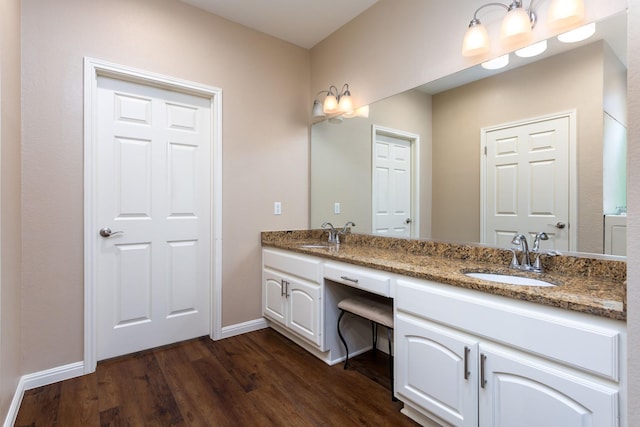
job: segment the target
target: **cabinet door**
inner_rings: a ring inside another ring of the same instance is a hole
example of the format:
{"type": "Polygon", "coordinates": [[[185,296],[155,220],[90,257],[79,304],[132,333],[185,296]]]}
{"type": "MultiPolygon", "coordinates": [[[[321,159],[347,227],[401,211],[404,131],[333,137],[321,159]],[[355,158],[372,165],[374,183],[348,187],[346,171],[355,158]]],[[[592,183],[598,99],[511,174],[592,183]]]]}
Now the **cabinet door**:
{"type": "Polygon", "coordinates": [[[424,410],[437,417],[443,422],[457,426],[477,426],[478,373],[477,368],[478,342],[473,338],[402,313],[398,313],[395,322],[396,361],[395,365],[396,389],[399,396],[410,400],[424,410]]]}
{"type": "Polygon", "coordinates": [[[270,319],[285,326],[287,326],[285,296],[284,281],[286,280],[284,276],[270,270],[264,269],[263,272],[263,279],[264,283],[263,288],[263,315],[267,316],[270,319]]]}
{"type": "Polygon", "coordinates": [[[486,382],[480,390],[479,397],[480,426],[559,427],[619,426],[618,393],[615,389],[581,378],[542,362],[502,348],[492,348],[482,343],[480,350],[486,382]]]}
{"type": "Polygon", "coordinates": [[[297,334],[317,345],[321,345],[321,331],[320,327],[321,323],[320,314],[321,316],[320,285],[314,284],[290,277],[284,280],[287,280],[287,285],[285,289],[286,295],[286,303],[288,307],[288,327],[297,334]]]}

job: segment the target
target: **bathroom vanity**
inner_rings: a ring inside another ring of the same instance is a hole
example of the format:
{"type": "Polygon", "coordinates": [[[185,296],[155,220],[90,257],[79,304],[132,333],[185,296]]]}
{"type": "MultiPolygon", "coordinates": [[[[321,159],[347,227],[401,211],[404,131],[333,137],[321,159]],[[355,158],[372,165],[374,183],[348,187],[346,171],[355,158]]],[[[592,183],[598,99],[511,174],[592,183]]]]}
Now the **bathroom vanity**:
{"type": "MultiPolygon", "coordinates": [[[[329,364],[339,363],[345,356],[336,335],[337,301],[351,293],[370,292],[394,299],[394,348],[395,396],[404,403],[403,413],[423,425],[492,426],[496,425],[541,426],[625,426],[626,382],[625,262],[565,256],[543,259],[547,273],[535,276],[557,286],[535,287],[490,282],[465,275],[470,272],[531,275],[507,270],[511,253],[499,249],[349,234],[340,246],[324,244],[321,231],[263,232],[263,312],[271,326],[329,364]]],[[[355,323],[347,329],[349,343],[355,342],[353,355],[370,348],[370,327],[355,323]]]]}

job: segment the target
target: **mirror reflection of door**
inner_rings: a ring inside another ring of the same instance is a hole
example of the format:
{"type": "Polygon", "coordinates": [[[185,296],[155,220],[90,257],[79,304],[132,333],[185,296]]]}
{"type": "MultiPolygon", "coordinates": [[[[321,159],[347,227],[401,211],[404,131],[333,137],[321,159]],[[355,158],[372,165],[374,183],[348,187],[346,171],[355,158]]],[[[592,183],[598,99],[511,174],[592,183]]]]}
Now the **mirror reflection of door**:
{"type": "Polygon", "coordinates": [[[415,151],[413,145],[417,143],[418,136],[404,132],[381,128],[374,126],[373,131],[373,162],[372,169],[373,173],[372,186],[372,229],[374,234],[395,237],[411,237],[416,234],[418,225],[415,219],[417,202],[414,198],[416,181],[415,177],[414,162],[415,151]]]}
{"type": "Polygon", "coordinates": [[[531,244],[536,233],[544,232],[549,236],[549,240],[541,242],[541,248],[566,251],[574,247],[571,237],[570,199],[571,193],[571,165],[570,144],[571,114],[563,114],[483,129],[482,136],[486,149],[483,168],[485,187],[483,206],[483,243],[510,248],[513,236],[518,233],[528,235],[531,244]]]}

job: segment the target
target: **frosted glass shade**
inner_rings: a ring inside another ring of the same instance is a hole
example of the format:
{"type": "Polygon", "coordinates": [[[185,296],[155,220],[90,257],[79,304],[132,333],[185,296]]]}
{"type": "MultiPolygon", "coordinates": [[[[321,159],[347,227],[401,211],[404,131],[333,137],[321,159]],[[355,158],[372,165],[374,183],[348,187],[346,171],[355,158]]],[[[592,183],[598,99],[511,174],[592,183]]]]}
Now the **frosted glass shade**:
{"type": "Polygon", "coordinates": [[[547,19],[551,27],[555,29],[563,29],[577,24],[583,22],[585,13],[583,0],[553,0],[548,10],[547,19]]]}
{"type": "Polygon", "coordinates": [[[466,32],[463,40],[462,55],[466,57],[481,55],[488,53],[490,48],[489,41],[489,37],[486,28],[478,22],[470,24],[470,25],[466,32]]]}
{"type": "Polygon", "coordinates": [[[325,97],[325,99],[323,105],[323,109],[324,113],[332,113],[337,111],[338,107],[338,102],[335,96],[331,94],[330,94],[325,97]]]}
{"type": "Polygon", "coordinates": [[[325,116],[324,112],[323,111],[323,105],[316,99],[314,102],[312,110],[312,118],[324,118],[325,116]]]}
{"type": "Polygon", "coordinates": [[[526,10],[521,7],[517,7],[510,10],[503,19],[501,26],[501,30],[500,35],[501,41],[509,47],[522,44],[529,41],[532,36],[531,20],[529,15],[526,10]]]}
{"type": "Polygon", "coordinates": [[[340,97],[338,108],[338,109],[341,113],[345,113],[350,114],[353,112],[353,105],[352,101],[351,96],[347,95],[344,95],[340,97]]]}

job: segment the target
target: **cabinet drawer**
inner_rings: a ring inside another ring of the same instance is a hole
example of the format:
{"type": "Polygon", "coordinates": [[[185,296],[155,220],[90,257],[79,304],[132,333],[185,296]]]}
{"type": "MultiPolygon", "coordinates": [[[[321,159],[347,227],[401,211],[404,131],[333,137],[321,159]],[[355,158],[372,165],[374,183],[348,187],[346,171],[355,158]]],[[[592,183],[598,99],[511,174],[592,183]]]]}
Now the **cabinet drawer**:
{"type": "Polygon", "coordinates": [[[390,295],[390,278],[377,272],[377,271],[339,263],[326,262],[324,266],[324,277],[330,280],[370,292],[389,297],[390,295]]]}
{"type": "Polygon", "coordinates": [[[285,272],[289,275],[293,275],[306,280],[316,283],[320,283],[321,264],[320,260],[312,257],[283,252],[277,250],[267,249],[263,249],[263,266],[269,268],[285,272]]]}

